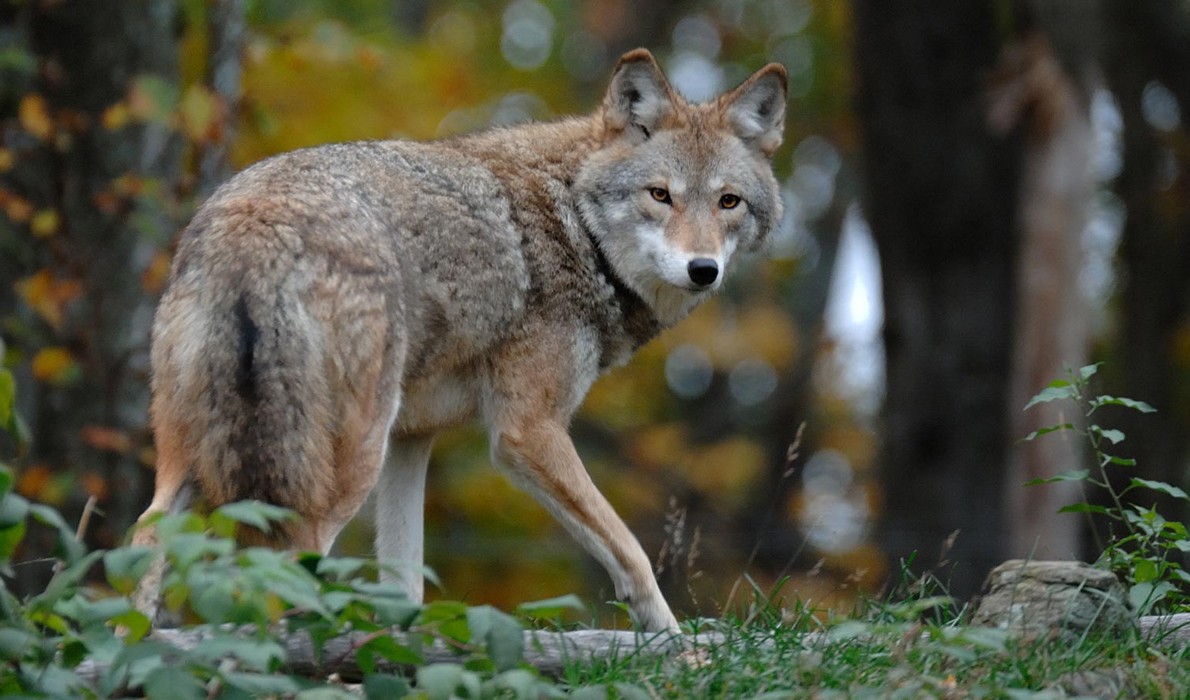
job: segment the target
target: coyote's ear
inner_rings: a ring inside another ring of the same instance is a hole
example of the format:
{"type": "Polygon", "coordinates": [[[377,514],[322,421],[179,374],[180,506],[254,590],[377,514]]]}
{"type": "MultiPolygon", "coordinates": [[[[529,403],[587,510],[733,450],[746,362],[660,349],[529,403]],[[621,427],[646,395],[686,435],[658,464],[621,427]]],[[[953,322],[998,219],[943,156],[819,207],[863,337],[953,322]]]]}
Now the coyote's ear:
{"type": "Polygon", "coordinates": [[[729,121],[738,136],[746,143],[766,156],[770,158],[783,141],[787,88],[787,71],[781,64],[771,63],[759,70],[733,91],[724,95],[721,99],[729,121]]]}
{"type": "Polygon", "coordinates": [[[605,124],[609,131],[618,132],[623,131],[639,141],[645,140],[674,109],[672,90],[658,65],[650,52],[644,49],[637,49],[622,55],[615,69],[604,102],[605,124]]]}

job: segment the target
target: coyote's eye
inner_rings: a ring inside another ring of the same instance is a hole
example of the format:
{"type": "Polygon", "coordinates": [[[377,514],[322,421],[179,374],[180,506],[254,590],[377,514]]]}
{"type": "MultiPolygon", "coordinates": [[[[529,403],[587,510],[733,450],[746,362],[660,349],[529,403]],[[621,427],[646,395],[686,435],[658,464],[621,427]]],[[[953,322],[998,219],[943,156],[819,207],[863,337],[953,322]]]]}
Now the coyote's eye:
{"type": "Polygon", "coordinates": [[[719,206],[723,209],[733,209],[738,206],[741,200],[739,196],[732,194],[723,194],[719,201],[719,206]]]}
{"type": "Polygon", "coordinates": [[[672,204],[671,197],[669,191],[663,188],[655,187],[649,188],[649,192],[653,199],[656,201],[667,204],[672,204]]]}

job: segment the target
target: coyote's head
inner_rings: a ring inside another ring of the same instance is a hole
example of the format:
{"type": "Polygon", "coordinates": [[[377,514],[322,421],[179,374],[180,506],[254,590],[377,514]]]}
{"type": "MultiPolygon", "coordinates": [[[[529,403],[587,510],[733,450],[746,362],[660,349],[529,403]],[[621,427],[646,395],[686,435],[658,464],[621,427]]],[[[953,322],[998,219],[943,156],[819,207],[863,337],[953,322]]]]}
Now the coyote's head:
{"type": "Polygon", "coordinates": [[[674,91],[649,52],[639,49],[624,55],[617,65],[600,112],[604,133],[602,146],[585,161],[575,185],[582,217],[617,275],[649,304],[662,323],[675,323],[722,283],[728,264],[737,249],[756,250],[781,218],[781,199],[769,160],[783,139],[787,74],[783,66],[773,63],[762,68],[735,89],[708,103],[691,104],[674,91]]]}

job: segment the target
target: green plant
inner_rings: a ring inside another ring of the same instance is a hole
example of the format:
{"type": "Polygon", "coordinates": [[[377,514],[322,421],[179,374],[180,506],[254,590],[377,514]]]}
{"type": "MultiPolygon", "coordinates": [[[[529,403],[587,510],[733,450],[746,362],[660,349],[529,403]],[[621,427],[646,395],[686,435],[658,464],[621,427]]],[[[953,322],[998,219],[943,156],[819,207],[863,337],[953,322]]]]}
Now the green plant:
{"type": "Polygon", "coordinates": [[[1040,429],[1023,438],[1029,441],[1058,431],[1071,431],[1084,437],[1095,464],[1094,470],[1076,470],[1048,478],[1032,480],[1027,485],[1074,481],[1102,491],[1108,498],[1107,506],[1085,501],[1063,507],[1060,511],[1106,517],[1113,528],[1098,563],[1119,574],[1129,587],[1130,598],[1140,614],[1184,610],[1190,603],[1190,576],[1179,563],[1181,555],[1190,551],[1190,537],[1183,523],[1163,517],[1154,506],[1145,507],[1131,502],[1130,497],[1144,493],[1161,494],[1182,502],[1190,502],[1190,496],[1178,486],[1134,476],[1121,488],[1114,483],[1109,470],[1136,467],[1136,460],[1112,454],[1109,450],[1126,440],[1121,430],[1105,427],[1099,423],[1100,410],[1112,406],[1143,413],[1153,413],[1155,409],[1143,401],[1094,393],[1089,385],[1100,367],[1095,364],[1067,371],[1066,378],[1053,381],[1025,405],[1026,409],[1042,403],[1066,400],[1077,405],[1081,419],[1079,423],[1065,422],[1040,429]]]}
{"type": "MultiPolygon", "coordinates": [[[[545,697],[557,691],[523,664],[523,626],[518,619],[488,606],[470,606],[452,600],[421,605],[410,602],[397,585],[376,580],[384,564],[371,560],[279,552],[263,548],[237,548],[233,538],[237,526],[267,527],[290,513],[259,503],[231,503],[204,516],[186,512],[157,520],[160,550],[171,566],[163,586],[164,605],[187,620],[178,637],[150,633],[150,622],[127,598],[159,552],[136,546],[87,553],[57,512],[11,492],[11,471],[0,466],[0,569],[11,574],[11,558],[31,517],[57,530],[60,567],[45,591],[21,602],[6,587],[0,590],[0,696],[51,697],[110,697],[138,689],[150,698],[352,697],[334,671],[339,668],[358,669],[357,681],[366,697],[400,698],[415,690],[429,697],[545,697]],[[288,651],[296,639],[307,639],[315,652],[312,667],[294,667],[288,651]],[[457,653],[458,662],[426,664],[422,651],[435,642],[457,653]],[[109,589],[84,582],[101,562],[109,589]],[[402,670],[415,668],[412,684],[402,670]]],[[[547,616],[570,602],[564,599],[525,606],[528,611],[547,616]]]]}

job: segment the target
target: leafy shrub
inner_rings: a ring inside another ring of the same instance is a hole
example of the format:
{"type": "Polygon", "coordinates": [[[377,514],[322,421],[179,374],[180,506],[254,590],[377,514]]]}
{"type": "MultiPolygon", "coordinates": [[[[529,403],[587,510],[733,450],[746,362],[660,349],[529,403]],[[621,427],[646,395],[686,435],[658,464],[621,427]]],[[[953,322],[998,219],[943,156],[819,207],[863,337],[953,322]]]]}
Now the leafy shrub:
{"type": "Polygon", "coordinates": [[[1109,505],[1084,501],[1064,507],[1061,511],[1106,517],[1112,525],[1112,532],[1097,563],[1117,573],[1129,587],[1130,598],[1140,614],[1184,610],[1190,607],[1190,576],[1180,564],[1181,556],[1190,551],[1190,537],[1183,523],[1163,517],[1154,506],[1144,507],[1129,501],[1130,496],[1139,493],[1160,493],[1182,502],[1190,502],[1190,496],[1181,488],[1164,482],[1132,477],[1122,489],[1114,484],[1108,471],[1136,467],[1136,460],[1115,455],[1110,450],[1124,441],[1126,436],[1122,431],[1099,424],[1099,410],[1109,406],[1145,413],[1155,412],[1154,408],[1143,401],[1094,393],[1089,386],[1100,365],[1096,364],[1067,372],[1066,378],[1055,380],[1027,403],[1026,409],[1041,403],[1064,401],[1073,403],[1081,416],[1080,423],[1068,422],[1046,427],[1033,432],[1024,439],[1033,440],[1054,432],[1073,431],[1085,439],[1095,464],[1094,468],[1067,472],[1053,477],[1029,481],[1026,485],[1075,481],[1107,494],[1109,505]]]}
{"type": "Polygon", "coordinates": [[[106,697],[140,687],[148,697],[181,698],[280,696],[306,698],[352,697],[339,680],[318,667],[335,668],[349,654],[362,674],[362,689],[367,697],[402,697],[411,689],[400,669],[424,664],[422,649],[438,640],[458,652],[460,662],[422,666],[415,674],[417,687],[433,698],[457,693],[476,698],[507,694],[536,697],[553,687],[522,666],[523,627],[516,618],[487,606],[471,607],[450,600],[421,605],[410,602],[396,584],[376,581],[381,565],[371,560],[279,552],[263,548],[236,549],[233,538],[237,525],[263,526],[290,515],[281,509],[257,503],[236,503],[217,509],[208,516],[186,513],[161,518],[156,525],[170,569],[163,586],[165,606],[188,619],[182,639],[202,639],[198,644],[173,643],[174,638],[148,634],[151,622],[127,598],[159,552],[134,546],[87,553],[57,512],[29,502],[11,491],[11,471],[0,468],[0,539],[4,544],[0,563],[10,572],[12,554],[30,517],[56,529],[61,566],[44,592],[20,602],[5,587],[0,605],[0,695],[67,697],[106,697]],[[307,640],[317,652],[315,669],[292,669],[287,663],[287,647],[307,640]],[[101,562],[110,591],[81,583],[101,562]],[[328,658],[328,640],[351,634],[336,647],[339,658],[328,658]]]}

